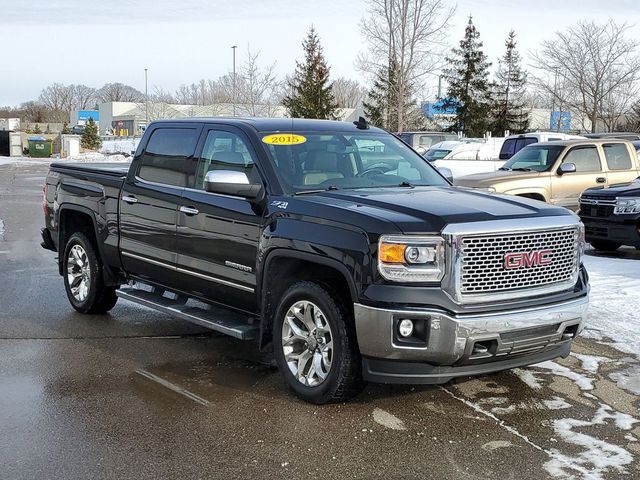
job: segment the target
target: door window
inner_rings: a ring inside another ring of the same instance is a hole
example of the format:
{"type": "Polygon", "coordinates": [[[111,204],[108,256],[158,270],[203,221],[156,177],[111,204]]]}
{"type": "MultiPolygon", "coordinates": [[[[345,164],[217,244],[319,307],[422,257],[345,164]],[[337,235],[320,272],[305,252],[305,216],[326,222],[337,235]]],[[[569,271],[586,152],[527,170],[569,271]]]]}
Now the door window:
{"type": "Polygon", "coordinates": [[[598,172],[602,170],[602,168],[597,148],[594,146],[586,146],[584,147],[575,147],[569,151],[563,160],[563,163],[574,163],[576,167],[576,172],[598,172]]]}
{"type": "Polygon", "coordinates": [[[187,187],[187,158],[193,155],[197,138],[197,130],[186,128],[157,128],[152,134],[141,158],[138,173],[139,178],[152,182],[181,187],[187,187]]]}
{"type": "Polygon", "coordinates": [[[228,170],[244,172],[251,182],[258,180],[258,175],[254,168],[255,164],[252,156],[244,140],[235,133],[224,131],[210,130],[207,135],[199,161],[196,172],[195,185],[195,189],[205,190],[204,180],[207,172],[217,170],[228,170]]]}
{"type": "Polygon", "coordinates": [[[632,167],[632,162],[626,145],[621,143],[616,143],[612,144],[604,144],[603,147],[605,157],[609,170],[630,170],[632,167]]]}

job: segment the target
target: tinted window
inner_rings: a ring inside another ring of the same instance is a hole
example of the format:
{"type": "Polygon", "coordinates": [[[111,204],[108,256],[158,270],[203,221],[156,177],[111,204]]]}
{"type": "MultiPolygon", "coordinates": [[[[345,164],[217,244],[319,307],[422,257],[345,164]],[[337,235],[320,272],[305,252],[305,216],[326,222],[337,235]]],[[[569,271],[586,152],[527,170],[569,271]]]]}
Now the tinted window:
{"type": "Polygon", "coordinates": [[[604,144],[603,148],[608,168],[611,170],[627,170],[632,168],[632,163],[626,144],[604,144]]]}
{"type": "Polygon", "coordinates": [[[570,150],[565,157],[562,163],[574,163],[576,167],[576,172],[591,172],[600,171],[602,169],[598,152],[596,146],[589,146],[587,147],[576,147],[570,150]]]}
{"type": "Polygon", "coordinates": [[[520,138],[513,138],[505,140],[501,148],[499,156],[500,159],[509,159],[523,148],[528,145],[533,143],[537,143],[538,140],[534,137],[522,137],[520,138]]]}
{"type": "Polygon", "coordinates": [[[424,156],[428,161],[433,161],[441,159],[448,155],[451,151],[452,150],[444,149],[439,149],[436,148],[428,150],[424,156]]]}
{"type": "Polygon", "coordinates": [[[210,130],[207,135],[196,171],[195,188],[205,190],[204,181],[207,172],[217,170],[228,170],[244,172],[251,181],[256,180],[257,172],[254,171],[254,161],[250,152],[246,144],[242,138],[234,133],[223,131],[210,130]]]}
{"type": "Polygon", "coordinates": [[[197,130],[184,128],[159,128],[153,132],[140,161],[138,176],[147,181],[183,187],[187,186],[187,166],[186,159],[193,154],[197,138],[197,130]]]}

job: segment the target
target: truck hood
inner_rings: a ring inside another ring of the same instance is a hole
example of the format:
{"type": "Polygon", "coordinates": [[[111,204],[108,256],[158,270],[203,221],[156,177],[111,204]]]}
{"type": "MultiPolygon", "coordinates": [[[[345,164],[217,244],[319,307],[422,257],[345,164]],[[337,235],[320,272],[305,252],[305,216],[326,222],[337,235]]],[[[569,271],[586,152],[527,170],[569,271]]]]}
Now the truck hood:
{"type": "Polygon", "coordinates": [[[596,187],[585,190],[584,194],[606,198],[619,197],[640,197],[640,178],[631,182],[622,184],[618,184],[611,186],[608,188],[596,187]]]}
{"type": "Polygon", "coordinates": [[[571,215],[570,211],[533,200],[506,195],[491,194],[477,190],[452,187],[416,187],[414,188],[392,188],[328,191],[304,197],[296,197],[306,204],[309,215],[337,220],[347,218],[350,223],[368,232],[366,219],[374,219],[378,222],[383,221],[395,224],[400,231],[406,233],[427,233],[440,232],[447,224],[546,216],[571,215]],[[344,211],[337,213],[336,209],[344,211]]]}
{"type": "Polygon", "coordinates": [[[501,183],[512,180],[517,181],[537,178],[543,175],[548,175],[548,172],[511,171],[503,170],[498,170],[494,172],[481,173],[463,176],[458,178],[454,178],[455,185],[471,187],[487,187],[499,182],[501,183]]]}

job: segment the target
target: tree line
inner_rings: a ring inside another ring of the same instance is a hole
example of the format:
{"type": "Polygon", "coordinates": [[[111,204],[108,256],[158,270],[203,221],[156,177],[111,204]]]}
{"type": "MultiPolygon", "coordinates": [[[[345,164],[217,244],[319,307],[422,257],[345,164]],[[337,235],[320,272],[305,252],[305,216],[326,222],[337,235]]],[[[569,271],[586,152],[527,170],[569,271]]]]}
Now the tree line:
{"type": "MultiPolygon", "coordinates": [[[[337,119],[341,109],[363,106],[366,118],[374,125],[396,132],[439,127],[425,116],[417,99],[425,96],[425,85],[437,79],[444,84],[436,105],[451,120],[449,129],[475,138],[491,131],[495,135],[527,131],[530,109],[542,108],[575,114],[574,118],[583,119],[581,130],[640,130],[640,64],[639,45],[628,24],[619,25],[611,20],[604,23],[581,21],[545,40],[530,55],[529,69],[525,69],[514,29],[508,32],[503,53],[495,65],[484,52],[480,34],[470,16],[457,47],[451,49],[447,40],[455,10],[448,0],[368,0],[368,9],[359,26],[367,48],[355,59],[355,68],[366,76],[367,87],[352,79],[331,77],[331,68],[324,54],[319,33],[311,26],[302,44],[304,55],[291,75],[280,80],[275,73],[275,65],[261,65],[259,54],[248,49],[237,73],[183,85],[171,93],[157,87],[147,97],[154,104],[185,104],[196,105],[237,104],[237,115],[270,116],[282,105],[291,117],[337,119]]],[[[137,102],[146,107],[145,95],[135,88],[119,83],[109,83],[98,89],[80,85],[65,85],[54,83],[43,90],[37,100],[24,103],[20,107],[0,109],[0,116],[19,115],[31,122],[67,121],[70,111],[95,107],[97,103],[113,101],[137,102]]]]}

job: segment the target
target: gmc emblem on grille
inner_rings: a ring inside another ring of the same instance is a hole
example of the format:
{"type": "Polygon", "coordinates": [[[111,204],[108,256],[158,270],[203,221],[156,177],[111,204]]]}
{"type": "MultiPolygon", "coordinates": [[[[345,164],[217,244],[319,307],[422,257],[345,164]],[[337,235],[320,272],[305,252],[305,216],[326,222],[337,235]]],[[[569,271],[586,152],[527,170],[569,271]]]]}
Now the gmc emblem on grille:
{"type": "Polygon", "coordinates": [[[514,252],[505,254],[504,259],[504,268],[507,269],[527,268],[550,265],[552,261],[551,257],[553,253],[553,250],[548,249],[544,250],[527,252],[514,252]]]}

